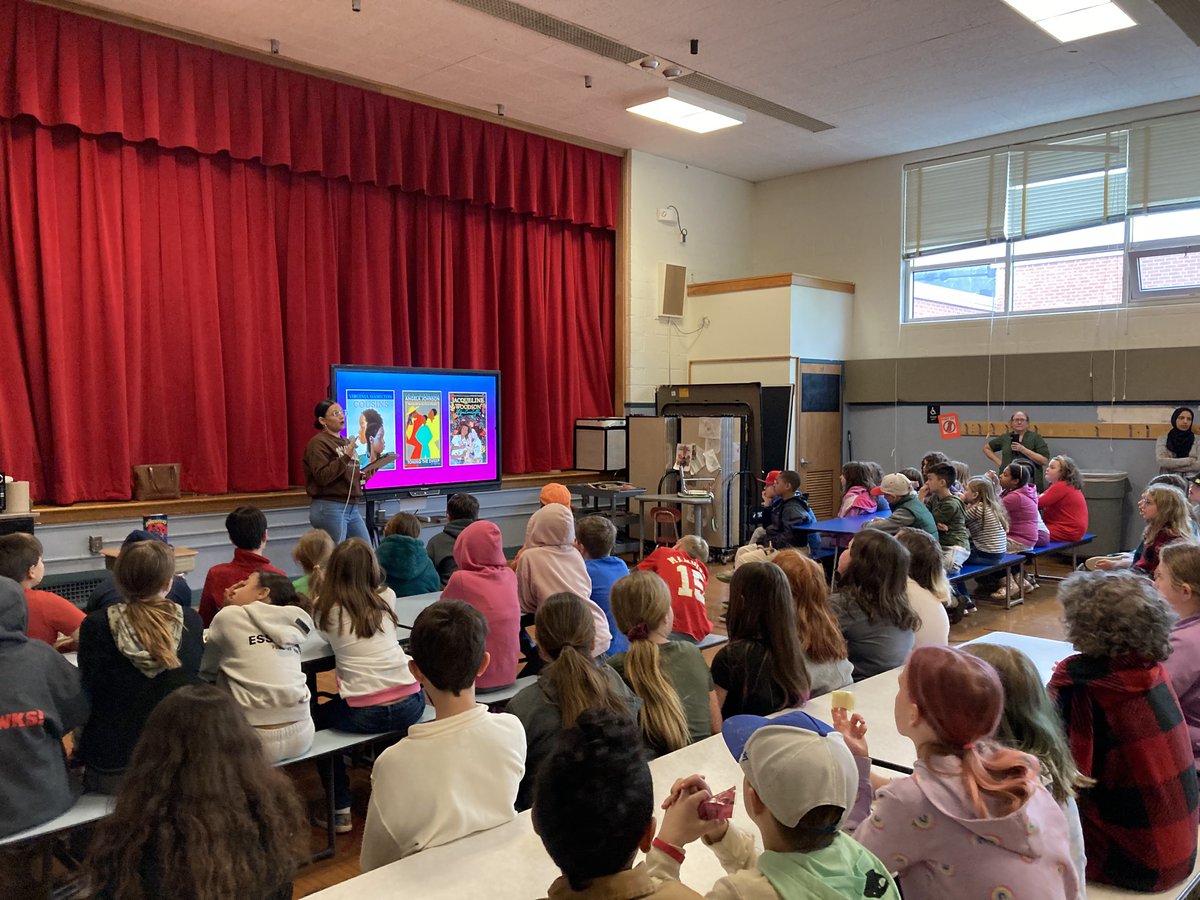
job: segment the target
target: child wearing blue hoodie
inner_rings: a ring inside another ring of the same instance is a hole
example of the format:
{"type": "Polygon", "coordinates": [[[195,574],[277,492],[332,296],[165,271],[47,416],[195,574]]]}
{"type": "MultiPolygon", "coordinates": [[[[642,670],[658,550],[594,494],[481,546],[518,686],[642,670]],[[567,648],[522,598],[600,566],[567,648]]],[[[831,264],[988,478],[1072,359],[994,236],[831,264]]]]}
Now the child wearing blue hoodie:
{"type": "Polygon", "coordinates": [[[421,530],[420,522],[412,513],[400,512],[389,519],[384,528],[384,536],[376,549],[376,555],[386,578],[386,583],[395,593],[398,598],[440,591],[443,585],[441,579],[420,538],[421,530]]]}
{"type": "Polygon", "coordinates": [[[609,655],[626,652],[629,648],[628,640],[618,627],[611,609],[610,593],[614,583],[629,574],[629,567],[622,559],[611,555],[615,543],[617,532],[615,524],[609,519],[602,516],[590,516],[580,520],[576,525],[576,545],[582,554],[592,585],[590,598],[604,613],[608,621],[612,639],[609,649],[609,655]]]}

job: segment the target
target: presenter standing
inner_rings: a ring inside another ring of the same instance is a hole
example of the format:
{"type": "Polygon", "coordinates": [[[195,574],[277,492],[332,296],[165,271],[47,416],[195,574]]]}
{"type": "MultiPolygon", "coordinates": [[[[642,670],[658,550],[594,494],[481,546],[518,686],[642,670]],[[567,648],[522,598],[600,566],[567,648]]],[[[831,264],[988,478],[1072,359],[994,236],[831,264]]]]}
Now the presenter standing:
{"type": "Polygon", "coordinates": [[[1012,414],[1009,421],[1010,431],[997,437],[992,437],[985,445],[983,452],[1001,471],[1014,461],[1018,462],[1031,468],[1034,482],[1039,493],[1045,490],[1043,471],[1049,460],[1049,449],[1044,439],[1037,431],[1030,429],[1030,420],[1025,412],[1018,410],[1012,414]]]}
{"type": "Polygon", "coordinates": [[[348,439],[340,435],[346,424],[345,413],[338,403],[330,400],[323,400],[315,406],[315,428],[319,431],[308,443],[303,458],[306,491],[312,500],[310,507],[310,522],[313,527],[327,532],[339,544],[348,537],[359,537],[370,543],[370,536],[358,506],[361,496],[359,459],[356,452],[357,436],[348,439]]]}

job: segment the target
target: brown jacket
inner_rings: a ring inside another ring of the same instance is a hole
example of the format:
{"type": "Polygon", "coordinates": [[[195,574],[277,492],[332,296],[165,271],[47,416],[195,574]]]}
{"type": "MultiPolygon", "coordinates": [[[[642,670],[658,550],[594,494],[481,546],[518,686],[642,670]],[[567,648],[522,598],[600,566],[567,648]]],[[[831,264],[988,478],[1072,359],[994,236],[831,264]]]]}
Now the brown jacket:
{"type": "Polygon", "coordinates": [[[574,897],[583,900],[640,900],[644,898],[656,898],[660,900],[700,900],[700,895],[679,881],[661,881],[649,875],[645,862],[631,869],[622,871],[610,876],[594,879],[584,891],[576,891],[571,888],[565,877],[559,877],[551,886],[548,893],[548,900],[567,900],[574,897]]]}
{"type": "Polygon", "coordinates": [[[360,494],[357,459],[346,456],[345,451],[348,440],[322,431],[310,439],[303,456],[306,492],[311,498],[316,499],[357,502],[360,494]]]}

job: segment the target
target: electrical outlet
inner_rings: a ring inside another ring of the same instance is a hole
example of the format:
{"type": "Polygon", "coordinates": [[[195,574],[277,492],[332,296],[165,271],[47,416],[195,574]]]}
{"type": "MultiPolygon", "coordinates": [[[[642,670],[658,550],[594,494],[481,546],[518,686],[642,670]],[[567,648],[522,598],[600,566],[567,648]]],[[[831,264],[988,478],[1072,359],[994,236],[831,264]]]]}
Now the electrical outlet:
{"type": "Polygon", "coordinates": [[[88,549],[90,553],[97,554],[103,550],[103,545],[104,541],[102,536],[95,535],[88,538],[88,549]]]}
{"type": "Polygon", "coordinates": [[[675,221],[676,217],[674,210],[667,208],[657,208],[657,220],[661,222],[671,222],[675,221]]]}

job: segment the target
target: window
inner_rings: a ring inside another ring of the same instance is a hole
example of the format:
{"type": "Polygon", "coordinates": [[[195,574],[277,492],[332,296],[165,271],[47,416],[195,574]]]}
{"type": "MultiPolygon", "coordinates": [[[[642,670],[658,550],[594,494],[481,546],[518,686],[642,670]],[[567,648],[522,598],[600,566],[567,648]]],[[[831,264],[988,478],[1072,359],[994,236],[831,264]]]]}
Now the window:
{"type": "Polygon", "coordinates": [[[1200,114],[1188,114],[1099,132],[1009,147],[905,168],[904,245],[905,321],[938,320],[1120,307],[1143,302],[1200,302],[1200,114]]]}
{"type": "Polygon", "coordinates": [[[1131,298],[1134,302],[1150,300],[1162,301],[1200,298],[1200,208],[1131,217],[1130,224],[1131,298]]]}

